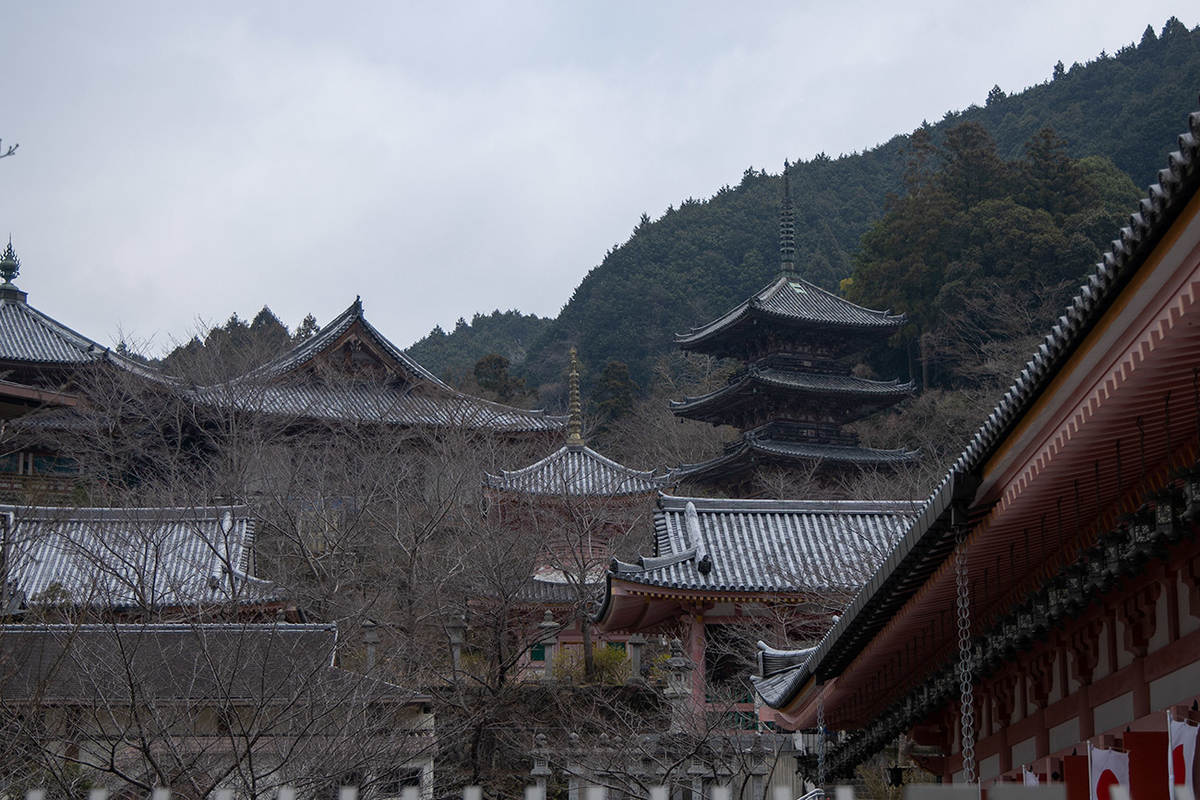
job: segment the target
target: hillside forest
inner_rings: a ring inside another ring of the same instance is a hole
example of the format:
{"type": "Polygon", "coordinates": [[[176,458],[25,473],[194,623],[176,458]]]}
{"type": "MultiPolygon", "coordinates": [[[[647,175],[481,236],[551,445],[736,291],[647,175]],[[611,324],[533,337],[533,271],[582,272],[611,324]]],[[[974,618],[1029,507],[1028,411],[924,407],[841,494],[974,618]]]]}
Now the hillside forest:
{"type": "MultiPolygon", "coordinates": [[[[863,152],[832,157],[823,154],[788,165],[796,217],[796,265],[803,277],[865,306],[905,313],[911,322],[898,337],[866,358],[859,371],[885,378],[916,379],[920,396],[884,417],[860,423],[858,432],[869,445],[923,447],[931,473],[965,441],[1116,232],[1165,161],[1200,86],[1200,33],[1171,18],[1158,30],[1148,25],[1140,41],[1082,64],[1055,64],[1047,81],[1012,94],[995,85],[984,101],[863,152]]],[[[460,319],[452,332],[437,328],[407,350],[412,357],[456,387],[516,405],[566,409],[565,368],[570,347],[578,348],[592,441],[610,455],[638,467],[671,466],[708,456],[724,432],[672,420],[665,403],[722,382],[730,366],[677,354],[672,336],[709,321],[767,283],[778,270],[777,220],[783,175],[752,167],[706,200],[688,198],[653,220],[644,213],[627,240],[608,250],[553,319],[502,310],[460,319]]],[[[282,342],[310,334],[316,321],[308,319],[293,334],[266,309],[249,323],[235,317],[169,355],[168,362],[214,346],[235,355],[248,332],[282,342]]]]}

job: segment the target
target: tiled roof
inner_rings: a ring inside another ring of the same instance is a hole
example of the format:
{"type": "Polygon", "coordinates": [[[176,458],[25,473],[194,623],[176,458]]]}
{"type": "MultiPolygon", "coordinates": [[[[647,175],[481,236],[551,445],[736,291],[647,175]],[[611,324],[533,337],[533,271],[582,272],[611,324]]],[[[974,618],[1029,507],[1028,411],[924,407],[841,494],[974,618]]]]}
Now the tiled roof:
{"type": "Polygon", "coordinates": [[[380,382],[284,380],[278,383],[254,386],[243,383],[197,389],[191,393],[198,402],[297,419],[317,419],[416,426],[484,428],[513,432],[562,430],[566,417],[549,415],[541,411],[528,411],[490,402],[454,391],[436,392],[417,387],[380,382]]]}
{"type": "MultiPolygon", "coordinates": [[[[940,566],[924,556],[932,549],[946,546],[941,541],[947,534],[943,522],[955,502],[969,502],[974,493],[971,477],[991,456],[1037,400],[1157,246],[1200,187],[1200,111],[1188,115],[1188,130],[1178,137],[1179,149],[1168,154],[1167,165],[1129,220],[1063,314],[931,496],[893,552],[848,607],[844,615],[825,636],[810,658],[798,668],[792,687],[797,690],[818,669],[826,676],[835,675],[890,617],[879,610],[885,605],[898,606],[924,583],[915,568],[934,569],[940,566]]],[[[775,708],[788,704],[794,698],[794,690],[776,699],[775,708]]]]}
{"type": "MultiPolygon", "coordinates": [[[[579,601],[580,596],[575,586],[567,582],[548,580],[536,577],[532,577],[521,587],[516,596],[517,601],[532,603],[561,604],[573,605],[579,601]]],[[[586,583],[586,593],[595,598],[599,598],[603,591],[603,582],[586,583]]]]}
{"type": "Polygon", "coordinates": [[[893,332],[905,323],[905,316],[863,308],[791,274],[784,274],[751,297],[709,324],[693,329],[687,334],[676,335],[675,341],[686,349],[752,316],[763,316],[794,324],[820,324],[846,329],[871,329],[893,332]]]}
{"type": "Polygon", "coordinates": [[[541,410],[526,410],[488,401],[452,389],[403,353],[366,321],[359,300],[312,337],[285,354],[224,385],[201,387],[191,390],[191,396],[199,403],[287,417],[438,427],[472,427],[514,432],[562,430],[567,417],[549,415],[541,410]],[[389,362],[387,376],[324,375],[305,369],[356,325],[361,336],[389,362]]]}
{"type": "Polygon", "coordinates": [[[321,696],[346,699],[353,695],[415,703],[430,699],[404,691],[392,684],[333,667],[337,630],[331,625],[241,624],[119,624],[115,625],[0,625],[0,668],[5,676],[0,693],[5,700],[35,699],[43,703],[105,703],[110,708],[137,700],[142,703],[159,700],[211,703],[273,702],[284,708],[307,709],[307,703],[321,696]],[[305,703],[295,703],[302,692],[305,703]]]}
{"type": "Polygon", "coordinates": [[[856,590],[882,561],[908,523],[916,503],[905,501],[795,501],[710,499],[662,496],[655,514],[655,555],[632,564],[614,560],[609,576],[627,582],[667,588],[721,592],[790,593],[841,593],[856,590]]]}
{"type": "Polygon", "coordinates": [[[668,486],[667,476],[657,476],[651,471],[637,471],[624,466],[585,446],[564,446],[554,453],[527,467],[512,471],[503,470],[500,476],[487,474],[484,481],[489,488],[523,494],[559,496],[613,496],[654,493],[668,486]]]}
{"type": "Polygon", "coordinates": [[[367,321],[364,314],[361,299],[357,299],[340,315],[322,328],[317,333],[288,352],[256,368],[240,380],[257,381],[278,377],[307,365],[324,352],[357,322],[366,337],[394,362],[393,366],[411,378],[432,384],[449,391],[453,391],[447,385],[394,345],[367,321]]]}
{"type": "Polygon", "coordinates": [[[121,369],[161,382],[171,382],[156,370],[119,355],[69,328],[28,304],[23,293],[10,291],[0,293],[0,362],[14,362],[40,366],[61,367],[75,367],[92,363],[107,362],[121,369]]]}
{"type": "Polygon", "coordinates": [[[9,528],[6,534],[11,558],[10,581],[27,606],[40,602],[76,604],[95,607],[152,609],[261,603],[282,599],[280,590],[272,583],[247,575],[254,541],[254,523],[243,508],[102,509],[0,506],[9,528]]]}
{"type": "Polygon", "coordinates": [[[65,364],[75,365],[96,362],[105,348],[59,323],[21,300],[0,298],[0,359],[7,361],[19,361],[52,364],[65,364]]]}
{"type": "Polygon", "coordinates": [[[775,387],[800,395],[833,396],[841,399],[858,398],[870,400],[882,408],[913,393],[914,382],[901,383],[897,380],[887,381],[874,381],[849,375],[809,373],[752,364],[734,375],[727,384],[719,389],[701,396],[689,397],[682,401],[671,401],[670,408],[676,414],[685,416],[701,412],[707,407],[716,406],[746,391],[754,391],[756,386],[775,387]]]}
{"type": "Polygon", "coordinates": [[[903,449],[886,450],[846,445],[816,443],[772,438],[771,424],[747,432],[729,445],[721,456],[707,461],[678,467],[670,473],[671,481],[704,481],[738,473],[750,469],[763,459],[784,462],[819,463],[826,466],[888,466],[909,463],[920,455],[919,451],[903,449]]]}
{"type": "Polygon", "coordinates": [[[779,650],[759,641],[758,666],[759,675],[750,676],[755,689],[768,705],[776,707],[781,699],[794,689],[793,685],[797,674],[797,667],[802,666],[814,652],[815,647],[791,650],[779,650]]]}

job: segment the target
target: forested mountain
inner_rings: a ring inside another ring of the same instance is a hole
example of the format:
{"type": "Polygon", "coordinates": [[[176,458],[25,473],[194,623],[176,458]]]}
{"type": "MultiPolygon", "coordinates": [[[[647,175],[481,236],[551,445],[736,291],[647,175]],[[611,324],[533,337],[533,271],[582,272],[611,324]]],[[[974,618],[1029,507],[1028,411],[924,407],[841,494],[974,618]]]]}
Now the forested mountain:
{"type": "Polygon", "coordinates": [[[550,325],[553,320],[535,315],[526,315],[514,310],[503,312],[496,310],[489,315],[475,314],[470,323],[461,317],[452,332],[447,333],[438,325],[430,334],[408,348],[407,353],[434,374],[458,385],[480,359],[491,354],[502,356],[514,367],[524,362],[528,348],[550,325]]]}
{"type": "MultiPolygon", "coordinates": [[[[531,345],[518,371],[531,387],[560,380],[570,346],[577,346],[581,362],[598,366],[613,360],[625,362],[638,386],[650,390],[654,361],[673,348],[672,335],[709,321],[763,285],[778,270],[777,216],[782,187],[780,175],[749,168],[736,186],[725,186],[707,200],[688,199],[653,221],[644,215],[627,242],[613,249],[583,280],[563,309],[531,345]]],[[[1047,126],[1066,143],[1062,153],[1075,157],[1104,156],[1142,187],[1153,181],[1195,101],[1200,81],[1200,29],[1190,31],[1173,17],[1157,33],[1149,26],[1140,42],[1082,65],[1055,65],[1048,81],[1010,96],[997,86],[982,105],[949,114],[926,128],[935,168],[948,132],[965,122],[978,123],[992,136],[997,159],[1010,163],[1024,157],[1026,143],[1047,126]]],[[[883,214],[889,197],[904,194],[910,135],[899,135],[872,150],[834,158],[823,155],[791,166],[790,178],[796,213],[796,266],[806,278],[833,290],[851,274],[861,237],[883,214]]],[[[427,365],[439,372],[468,372],[481,351],[457,344],[472,337],[458,328],[448,335],[428,337],[418,345],[429,349],[431,339],[442,340],[445,361],[427,365]]],[[[503,354],[512,344],[496,341],[496,352],[503,354]]],[[[1102,243],[1113,231],[1092,230],[1102,243]]],[[[1085,262],[1071,267],[1081,273],[1089,265],[1085,262]]]]}

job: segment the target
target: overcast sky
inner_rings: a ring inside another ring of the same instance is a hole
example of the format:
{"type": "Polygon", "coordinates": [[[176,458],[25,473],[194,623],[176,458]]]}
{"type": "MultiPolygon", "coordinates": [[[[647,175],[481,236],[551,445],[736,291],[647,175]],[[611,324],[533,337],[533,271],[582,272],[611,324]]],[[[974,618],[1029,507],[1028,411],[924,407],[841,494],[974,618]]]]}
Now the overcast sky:
{"type": "Polygon", "coordinates": [[[1174,13],[1191,29],[1200,19],[1191,3],[1046,0],[982,3],[941,0],[857,2],[367,2],[1,2],[0,140],[21,145],[15,156],[0,160],[0,233],[10,235],[23,265],[18,282],[37,308],[106,345],[123,335],[156,353],[234,312],[250,318],[266,303],[292,328],[309,311],[325,324],[361,294],[369,319],[401,348],[459,318],[500,308],[554,316],[609,247],[626,240],[643,211],[655,218],[685,197],[708,198],[751,166],[778,172],[784,160],[864,150],[983,99],[995,83],[1009,93],[1048,79],[1056,60],[1083,62],[1137,40],[1148,23],[1158,29],[1174,13]]]}

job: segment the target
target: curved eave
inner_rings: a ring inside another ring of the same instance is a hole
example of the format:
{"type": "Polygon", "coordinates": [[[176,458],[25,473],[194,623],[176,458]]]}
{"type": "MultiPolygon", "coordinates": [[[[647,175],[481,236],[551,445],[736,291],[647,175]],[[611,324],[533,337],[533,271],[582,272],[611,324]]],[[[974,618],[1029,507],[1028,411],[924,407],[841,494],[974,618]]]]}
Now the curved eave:
{"type": "Polygon", "coordinates": [[[789,380],[777,370],[750,370],[739,379],[707,394],[669,402],[670,411],[678,416],[704,419],[741,402],[749,402],[743,396],[760,388],[784,395],[799,397],[837,397],[840,401],[855,400],[863,416],[886,408],[911,395],[914,389],[914,383],[885,382],[871,381],[850,376],[836,376],[846,383],[840,386],[827,380],[828,385],[820,387],[820,377],[806,384],[795,379],[789,380]]]}
{"type": "Polygon", "coordinates": [[[602,630],[635,632],[650,630],[677,617],[684,605],[693,605],[698,602],[768,603],[797,604],[809,600],[811,592],[776,592],[716,590],[659,586],[639,583],[626,573],[618,576],[610,573],[606,577],[606,590],[602,605],[593,620],[602,630]]]}
{"type": "Polygon", "coordinates": [[[759,318],[800,328],[832,328],[842,331],[851,331],[890,336],[906,323],[905,315],[896,315],[864,308],[793,276],[780,276],[768,286],[709,324],[691,329],[688,334],[675,334],[674,341],[683,350],[698,350],[714,344],[725,333],[739,327],[752,324],[759,318]],[[821,304],[844,310],[838,315],[822,312],[814,314],[801,309],[774,308],[777,294],[793,290],[796,285],[802,286],[804,293],[820,298],[821,304]]]}
{"type": "Polygon", "coordinates": [[[819,463],[830,467],[867,468],[874,466],[891,466],[913,462],[920,456],[920,451],[904,450],[878,450],[866,448],[775,441],[744,437],[737,449],[705,462],[681,466],[671,473],[672,478],[679,481],[707,481],[738,474],[754,468],[761,457],[772,462],[819,463]]]}

